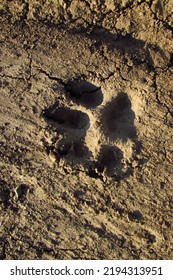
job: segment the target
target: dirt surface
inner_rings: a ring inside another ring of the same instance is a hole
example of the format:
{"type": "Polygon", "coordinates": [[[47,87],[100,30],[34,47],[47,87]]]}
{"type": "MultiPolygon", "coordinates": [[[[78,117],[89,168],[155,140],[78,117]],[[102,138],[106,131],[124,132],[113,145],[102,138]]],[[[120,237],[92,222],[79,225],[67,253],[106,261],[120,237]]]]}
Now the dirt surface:
{"type": "Polygon", "coordinates": [[[1,27],[1,47],[0,66],[1,70],[0,119],[0,207],[1,211],[0,222],[0,259],[173,259],[173,107],[173,0],[139,1],[124,0],[84,1],[35,1],[0,1],[1,27]]]}

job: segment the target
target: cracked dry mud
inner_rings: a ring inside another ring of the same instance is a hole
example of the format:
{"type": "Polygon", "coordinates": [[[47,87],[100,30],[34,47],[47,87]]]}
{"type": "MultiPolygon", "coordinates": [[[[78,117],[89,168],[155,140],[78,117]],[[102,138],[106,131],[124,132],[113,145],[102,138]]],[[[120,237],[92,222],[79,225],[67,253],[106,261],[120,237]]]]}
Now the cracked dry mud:
{"type": "Polygon", "coordinates": [[[6,6],[0,7],[3,17],[1,28],[1,51],[0,138],[0,207],[1,211],[0,222],[0,259],[173,259],[172,220],[173,216],[172,169],[173,159],[172,154],[173,146],[173,91],[172,30],[171,15],[168,11],[169,1],[163,6],[161,1],[133,1],[128,1],[109,1],[99,4],[95,1],[69,1],[56,15],[52,1],[45,0],[41,8],[36,1],[22,1],[21,9],[13,13],[14,3],[4,1],[6,6]],[[50,19],[47,13],[48,1],[50,6],[50,19]]]}

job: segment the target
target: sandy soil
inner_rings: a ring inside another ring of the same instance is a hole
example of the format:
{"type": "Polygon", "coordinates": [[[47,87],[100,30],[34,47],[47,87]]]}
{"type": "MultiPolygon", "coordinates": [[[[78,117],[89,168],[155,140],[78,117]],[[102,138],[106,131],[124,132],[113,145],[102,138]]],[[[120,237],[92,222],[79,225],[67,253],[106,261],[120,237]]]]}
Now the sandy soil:
{"type": "Polygon", "coordinates": [[[0,1],[1,29],[0,84],[1,88],[0,101],[0,195],[0,259],[173,259],[173,154],[173,4],[172,0],[136,1],[126,0],[38,1],[0,1]]]}

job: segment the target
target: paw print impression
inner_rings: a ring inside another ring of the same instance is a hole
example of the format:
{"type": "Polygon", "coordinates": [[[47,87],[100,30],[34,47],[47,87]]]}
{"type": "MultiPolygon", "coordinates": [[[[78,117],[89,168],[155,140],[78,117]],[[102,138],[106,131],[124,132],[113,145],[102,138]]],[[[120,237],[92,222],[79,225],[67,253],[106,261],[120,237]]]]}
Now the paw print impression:
{"type": "Polygon", "coordinates": [[[131,174],[130,168],[134,152],[133,147],[137,142],[137,133],[134,125],[135,115],[131,107],[131,101],[127,94],[123,92],[115,93],[115,97],[109,101],[105,101],[101,88],[83,79],[77,79],[68,81],[64,88],[66,93],[65,100],[61,95],[54,105],[44,110],[43,115],[48,123],[56,133],[56,137],[52,140],[51,150],[55,155],[58,160],[63,159],[65,164],[69,164],[74,167],[83,165],[84,170],[92,177],[96,178],[111,177],[115,179],[125,177],[131,174]]]}

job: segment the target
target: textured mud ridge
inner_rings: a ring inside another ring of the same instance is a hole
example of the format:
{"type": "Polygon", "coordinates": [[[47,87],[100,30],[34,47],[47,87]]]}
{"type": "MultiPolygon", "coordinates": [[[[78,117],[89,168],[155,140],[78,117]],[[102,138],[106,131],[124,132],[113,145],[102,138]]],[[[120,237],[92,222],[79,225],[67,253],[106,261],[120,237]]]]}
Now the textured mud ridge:
{"type": "MultiPolygon", "coordinates": [[[[171,33],[170,15],[166,16],[166,8],[152,20],[156,33],[155,42],[151,42],[151,37],[137,33],[134,18],[135,11],[143,8],[146,13],[143,24],[149,17],[155,1],[149,5],[142,1],[141,5],[127,6],[124,10],[124,14],[114,8],[121,9],[121,4],[112,6],[114,15],[121,14],[122,25],[130,19],[135,34],[130,30],[116,32],[113,28],[113,19],[108,21],[108,15],[112,18],[112,12],[108,13],[101,22],[102,28],[86,21],[85,30],[80,28],[84,15],[76,22],[69,18],[69,27],[62,25],[59,17],[59,26],[44,21],[41,9],[37,21],[31,21],[31,5],[26,15],[13,25],[9,24],[8,13],[4,14],[1,36],[1,47],[0,142],[0,207],[1,211],[0,222],[0,259],[172,259],[173,255],[172,228],[173,204],[172,188],[173,178],[172,174],[173,96],[171,33]],[[105,22],[112,24],[109,30],[103,26],[105,22]],[[158,38],[165,32],[165,40],[158,38]],[[166,21],[168,26],[163,26],[166,21]]],[[[116,21],[116,28],[120,25],[120,21],[116,21]]],[[[88,5],[89,1],[79,1],[88,5]]]]}

